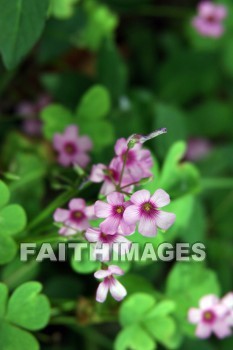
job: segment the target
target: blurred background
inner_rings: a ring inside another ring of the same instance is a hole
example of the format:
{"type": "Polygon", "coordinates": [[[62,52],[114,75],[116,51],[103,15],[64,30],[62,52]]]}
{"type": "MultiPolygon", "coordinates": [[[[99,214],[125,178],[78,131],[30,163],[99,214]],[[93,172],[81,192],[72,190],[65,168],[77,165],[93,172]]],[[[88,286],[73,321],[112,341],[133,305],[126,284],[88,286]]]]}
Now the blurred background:
{"type": "MultiPolygon", "coordinates": [[[[57,164],[51,144],[51,137],[56,129],[66,125],[66,120],[74,116],[81,133],[91,136],[95,146],[92,155],[92,163],[108,163],[113,155],[113,147],[117,138],[126,137],[134,133],[147,134],[158,128],[167,127],[168,134],[147,143],[154,156],[155,162],[154,172],[156,185],[149,183],[143,187],[153,190],[157,184],[169,192],[174,201],[170,209],[177,213],[177,224],[165,234],[167,242],[205,242],[207,249],[206,266],[211,269],[218,280],[222,295],[233,289],[232,271],[233,265],[232,214],[233,208],[233,3],[229,0],[218,1],[228,7],[228,15],[224,22],[225,32],[219,39],[203,37],[191,25],[191,20],[197,13],[197,0],[50,0],[47,18],[41,37],[26,56],[7,70],[0,59],[0,176],[8,185],[11,192],[11,201],[21,204],[26,211],[29,222],[33,221],[43,208],[59,195],[76,176],[72,170],[61,169],[57,164]],[[102,118],[79,118],[78,107],[87,91],[95,85],[100,85],[107,89],[111,101],[102,118]]],[[[31,279],[42,281],[44,288],[44,293],[54,300],[76,300],[65,312],[74,316],[72,323],[56,324],[56,320],[48,328],[37,334],[43,350],[114,349],[114,340],[121,329],[117,317],[119,305],[111,301],[105,306],[94,306],[94,295],[97,284],[93,277],[85,273],[95,271],[96,266],[79,267],[65,263],[48,263],[38,264],[33,260],[25,266],[16,258],[1,268],[1,279],[12,290],[22,283],[31,279]],[[100,313],[111,317],[105,321],[93,326],[91,321],[100,313]]],[[[130,292],[157,290],[164,293],[167,279],[175,264],[135,264],[126,267],[131,277],[123,277],[130,292]]],[[[229,350],[233,345],[232,337],[223,341],[198,341],[187,334],[174,349],[229,350]]],[[[56,231],[49,216],[37,232],[45,236],[56,231]]],[[[85,191],[81,195],[91,202],[97,196],[99,187],[95,185],[85,191]]],[[[116,350],[131,349],[135,350],[148,349],[139,343],[133,346],[115,345],[116,350]]],[[[199,285],[198,273],[188,286],[192,288],[199,285]]],[[[157,344],[158,349],[173,348],[163,343],[157,344]]]]}

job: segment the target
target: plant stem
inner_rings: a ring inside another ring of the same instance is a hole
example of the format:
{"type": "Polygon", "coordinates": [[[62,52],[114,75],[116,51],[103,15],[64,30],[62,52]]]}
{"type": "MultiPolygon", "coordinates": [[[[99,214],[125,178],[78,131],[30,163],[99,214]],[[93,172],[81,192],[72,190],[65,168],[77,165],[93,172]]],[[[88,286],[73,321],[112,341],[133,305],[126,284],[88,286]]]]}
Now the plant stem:
{"type": "Polygon", "coordinates": [[[33,220],[29,223],[26,229],[26,231],[32,230],[36,227],[42,222],[52,215],[55,210],[60,207],[64,205],[66,202],[77,194],[79,190],[78,189],[74,189],[72,188],[63,193],[58,197],[51,203],[33,220]]]}

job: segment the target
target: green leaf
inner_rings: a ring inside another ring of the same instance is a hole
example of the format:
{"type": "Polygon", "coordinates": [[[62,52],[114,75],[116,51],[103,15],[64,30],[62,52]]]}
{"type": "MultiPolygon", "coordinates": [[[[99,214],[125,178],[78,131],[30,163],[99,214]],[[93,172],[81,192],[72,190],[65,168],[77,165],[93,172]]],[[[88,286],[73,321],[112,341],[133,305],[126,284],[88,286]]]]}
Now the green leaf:
{"type": "Polygon", "coordinates": [[[97,57],[97,65],[98,81],[106,87],[110,93],[115,103],[117,103],[121,96],[125,95],[126,88],[128,75],[127,74],[127,70],[122,58],[115,44],[112,40],[105,40],[103,44],[100,49],[99,54],[97,57]]]}
{"type": "Polygon", "coordinates": [[[43,109],[43,110],[41,114],[41,118],[44,123],[43,128],[43,132],[45,137],[50,140],[53,138],[54,134],[58,132],[62,133],[66,127],[70,125],[70,124],[74,124],[74,118],[72,114],[69,110],[62,106],[57,104],[53,104],[43,109]]]}
{"type": "Polygon", "coordinates": [[[18,287],[12,295],[9,301],[6,318],[7,320],[16,325],[33,331],[42,329],[46,326],[49,320],[50,316],[50,307],[49,302],[46,296],[39,294],[42,289],[42,285],[37,282],[28,282],[18,287]]]}
{"type": "Polygon", "coordinates": [[[10,193],[6,184],[2,181],[0,181],[0,208],[4,207],[8,202],[10,197],[10,193]]]}
{"type": "Polygon", "coordinates": [[[7,235],[13,235],[22,231],[26,225],[26,215],[24,210],[21,206],[14,204],[13,204],[6,207],[0,211],[0,232],[1,232],[7,235]]]}
{"type": "Polygon", "coordinates": [[[78,46],[86,47],[93,51],[95,51],[99,48],[101,44],[104,39],[113,38],[113,33],[118,23],[118,19],[116,15],[109,10],[108,7],[98,3],[92,0],[84,1],[84,9],[86,17],[86,24],[80,32],[80,29],[73,38],[73,42],[78,46]]]}
{"type": "Polygon", "coordinates": [[[77,261],[75,258],[75,253],[73,256],[71,262],[71,266],[75,272],[81,273],[84,274],[88,274],[98,270],[100,267],[100,262],[96,261],[91,261],[89,255],[89,251],[90,250],[86,249],[82,251],[82,257],[81,261],[77,261]]]}
{"type": "Polygon", "coordinates": [[[175,312],[176,316],[179,321],[180,325],[185,333],[191,336],[194,335],[194,327],[188,323],[187,318],[188,310],[192,307],[197,307],[200,299],[204,296],[208,294],[213,294],[220,295],[220,286],[215,273],[211,270],[207,269],[199,262],[189,262],[187,263],[183,262],[181,263],[176,263],[176,264],[170,273],[167,280],[166,292],[167,296],[177,304],[177,307],[175,312]]]}
{"type": "Polygon", "coordinates": [[[171,313],[176,309],[176,305],[174,302],[174,301],[169,300],[166,300],[162,301],[154,307],[154,309],[147,314],[146,318],[147,320],[153,318],[163,316],[165,316],[171,313]]]}
{"type": "Polygon", "coordinates": [[[160,343],[169,348],[172,348],[172,344],[170,344],[171,340],[174,335],[176,331],[176,326],[174,321],[169,317],[159,317],[152,319],[148,320],[144,323],[146,328],[150,335],[152,335],[156,341],[160,342],[160,343]]]}
{"type": "Polygon", "coordinates": [[[43,29],[47,14],[48,4],[49,4],[48,0],[16,0],[12,1],[4,0],[0,0],[0,11],[1,15],[0,22],[0,50],[2,54],[4,62],[8,69],[15,67],[33,46],[38,39],[43,29]]]}
{"type": "Polygon", "coordinates": [[[130,325],[144,320],[145,316],[155,305],[155,299],[153,296],[143,293],[138,293],[132,295],[123,302],[121,307],[120,310],[120,316],[119,314],[121,324],[124,326],[130,325]]]}
{"type": "Polygon", "coordinates": [[[6,286],[2,283],[0,283],[0,318],[4,317],[6,310],[7,301],[8,297],[8,290],[6,286]]]}
{"type": "Polygon", "coordinates": [[[27,349],[34,350],[39,350],[39,345],[37,341],[34,336],[33,336],[29,333],[10,324],[4,321],[1,321],[0,326],[0,349],[3,350],[23,350],[27,349]]]}
{"type": "Polygon", "coordinates": [[[55,17],[59,19],[66,19],[70,17],[74,14],[75,7],[76,3],[80,0],[50,0],[50,4],[49,13],[55,17]]]}
{"type": "Polygon", "coordinates": [[[103,118],[109,113],[111,105],[109,93],[107,89],[99,85],[96,85],[87,91],[82,98],[76,113],[78,117],[78,120],[82,119],[86,121],[96,121],[97,119],[101,119],[103,118]]]}
{"type": "Polygon", "coordinates": [[[15,256],[17,252],[17,248],[16,244],[13,239],[5,234],[0,232],[0,265],[6,264],[10,262],[15,256]]]}
{"type": "Polygon", "coordinates": [[[185,140],[187,136],[186,120],[186,116],[183,111],[175,107],[167,105],[161,104],[156,104],[155,109],[155,117],[156,117],[154,125],[154,129],[158,129],[162,127],[166,127],[168,131],[166,135],[161,136],[160,140],[155,140],[154,143],[156,146],[156,153],[163,158],[169,149],[176,141],[185,140]]]}
{"type": "Polygon", "coordinates": [[[156,350],[157,347],[156,344],[148,334],[147,332],[142,329],[139,325],[132,325],[122,330],[118,335],[116,339],[114,349],[117,350],[126,350],[130,349],[137,350],[156,350]]]}
{"type": "Polygon", "coordinates": [[[80,120],[79,120],[78,124],[80,127],[81,133],[84,134],[88,135],[92,140],[94,144],[94,152],[97,152],[108,146],[113,144],[115,136],[113,127],[111,123],[107,121],[98,120],[94,122],[89,121],[85,121],[84,119],[80,120]]]}
{"type": "Polygon", "coordinates": [[[181,141],[175,143],[170,149],[168,153],[161,172],[161,175],[158,182],[158,186],[166,190],[171,196],[176,197],[189,193],[195,192],[199,190],[200,184],[200,175],[197,169],[193,164],[186,162],[180,162],[185,154],[186,150],[186,144],[181,141]]]}

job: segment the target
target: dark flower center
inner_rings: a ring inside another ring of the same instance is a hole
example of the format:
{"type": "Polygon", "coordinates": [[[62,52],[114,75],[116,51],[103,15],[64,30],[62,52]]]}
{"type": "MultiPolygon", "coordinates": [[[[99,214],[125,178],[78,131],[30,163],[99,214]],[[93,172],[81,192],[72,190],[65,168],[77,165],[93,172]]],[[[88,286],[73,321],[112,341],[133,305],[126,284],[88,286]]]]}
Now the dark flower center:
{"type": "Polygon", "coordinates": [[[116,214],[123,214],[125,209],[124,206],[116,206],[115,209],[116,214]]]}
{"type": "Polygon", "coordinates": [[[76,210],[78,211],[73,211],[71,214],[71,216],[74,221],[81,221],[85,216],[83,212],[81,211],[80,211],[76,210]]]}
{"type": "Polygon", "coordinates": [[[114,243],[116,235],[109,235],[102,232],[101,231],[100,238],[102,242],[102,243],[106,243],[109,244],[114,243]]]}
{"type": "Polygon", "coordinates": [[[148,213],[148,212],[152,212],[150,211],[154,210],[154,206],[149,202],[145,203],[143,205],[143,210],[148,213]]]}
{"type": "Polygon", "coordinates": [[[112,181],[112,180],[117,181],[119,176],[118,177],[118,173],[113,169],[109,168],[105,170],[105,174],[106,174],[105,178],[112,181]]]}
{"type": "Polygon", "coordinates": [[[214,16],[212,15],[210,15],[206,17],[206,19],[209,23],[213,23],[217,21],[216,20],[214,16]]]}
{"type": "Polygon", "coordinates": [[[64,148],[66,153],[70,155],[74,155],[77,151],[76,145],[73,143],[69,142],[67,143],[66,143],[64,148]]]}
{"type": "Polygon", "coordinates": [[[203,321],[207,323],[213,323],[215,321],[216,317],[216,316],[213,311],[209,310],[207,311],[205,311],[203,315],[203,321]]]}

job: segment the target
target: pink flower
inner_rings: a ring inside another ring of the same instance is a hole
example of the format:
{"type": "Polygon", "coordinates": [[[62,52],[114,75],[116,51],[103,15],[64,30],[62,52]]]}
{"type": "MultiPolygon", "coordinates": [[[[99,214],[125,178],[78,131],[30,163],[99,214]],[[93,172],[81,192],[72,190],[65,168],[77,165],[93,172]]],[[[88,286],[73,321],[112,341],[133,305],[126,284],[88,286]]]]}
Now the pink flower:
{"type": "Polygon", "coordinates": [[[141,190],[134,193],[131,197],[130,202],[133,204],[126,208],[123,216],[125,221],[130,225],[137,224],[135,223],[139,222],[138,230],[142,235],[150,237],[155,236],[157,232],[157,227],[166,230],[174,223],[176,216],[172,213],[161,211],[159,208],[169,204],[170,202],[170,197],[163,189],[159,189],[151,196],[149,191],[145,190],[141,190]]]}
{"type": "Polygon", "coordinates": [[[74,125],[70,125],[72,126],[67,127],[63,134],[58,133],[54,135],[53,144],[54,148],[59,154],[58,160],[61,165],[65,167],[72,165],[78,165],[83,168],[86,167],[90,160],[89,156],[86,153],[92,149],[92,143],[89,137],[85,136],[78,136],[78,127],[74,125]]]}
{"type": "Polygon", "coordinates": [[[221,303],[226,307],[227,311],[226,318],[226,322],[231,326],[233,326],[233,292],[230,292],[222,298],[221,303]]]}
{"type": "Polygon", "coordinates": [[[140,181],[143,177],[144,178],[152,176],[151,170],[153,163],[150,151],[145,149],[142,149],[142,145],[138,143],[131,150],[130,148],[127,155],[128,142],[125,138],[120,138],[116,143],[115,147],[115,151],[117,156],[121,161],[121,169],[122,171],[123,164],[126,156],[127,157],[125,169],[129,174],[132,179],[132,182],[140,181]]]}
{"type": "Polygon", "coordinates": [[[188,145],[186,155],[186,159],[193,161],[197,161],[203,158],[208,155],[211,151],[212,149],[212,145],[209,140],[202,138],[191,138],[190,140],[189,138],[188,145]]]}
{"type": "Polygon", "coordinates": [[[76,199],[72,199],[69,203],[69,209],[67,210],[58,208],[54,214],[54,220],[59,223],[63,223],[64,226],[60,229],[59,233],[66,236],[75,234],[78,232],[86,230],[90,226],[88,220],[95,218],[94,214],[94,210],[93,206],[87,206],[83,199],[78,198],[76,199]]]}
{"type": "Polygon", "coordinates": [[[193,21],[192,22],[193,27],[202,35],[204,36],[217,38],[221,36],[224,32],[224,27],[222,23],[224,19],[227,15],[227,8],[223,5],[217,5],[213,3],[210,1],[204,1],[199,4],[198,9],[198,16],[194,17],[193,21]]]}
{"type": "Polygon", "coordinates": [[[119,268],[118,266],[112,265],[110,266],[109,266],[107,270],[101,270],[97,271],[94,275],[97,279],[103,279],[103,280],[99,285],[96,295],[96,300],[101,303],[102,303],[106,300],[109,290],[112,296],[115,300],[120,301],[127,295],[127,291],[126,290],[120,282],[114,278],[114,274],[120,276],[124,274],[124,271],[119,268]]]}
{"type": "Polygon", "coordinates": [[[101,259],[98,260],[105,261],[109,261],[110,259],[110,255],[113,249],[116,253],[124,254],[129,251],[130,248],[132,243],[121,234],[120,233],[116,233],[112,235],[106,234],[100,229],[98,228],[89,228],[86,232],[85,236],[88,241],[92,243],[96,243],[95,249],[94,252],[94,256],[98,256],[98,248],[101,248],[101,259]]]}
{"type": "Polygon", "coordinates": [[[107,203],[102,201],[97,201],[94,206],[95,214],[98,218],[107,218],[99,225],[102,231],[108,234],[114,234],[117,232],[124,233],[122,234],[126,235],[132,234],[135,230],[135,225],[130,224],[130,225],[126,223],[123,217],[124,212],[126,208],[130,205],[130,202],[124,202],[124,195],[117,192],[113,192],[107,196],[107,203]]]}
{"type": "MultiPolygon", "coordinates": [[[[91,173],[90,178],[91,181],[97,183],[104,182],[101,188],[100,193],[105,196],[116,190],[116,185],[118,185],[119,184],[122,167],[122,163],[118,158],[114,158],[111,162],[109,166],[102,164],[93,165],[91,173]]],[[[133,186],[126,187],[132,183],[132,179],[127,172],[125,172],[122,179],[121,187],[124,187],[124,192],[128,192],[132,191],[133,187],[133,186]]]]}
{"type": "Polygon", "coordinates": [[[191,308],[188,313],[188,318],[190,323],[197,324],[196,333],[196,337],[204,339],[210,337],[213,332],[218,338],[224,338],[230,335],[231,331],[230,326],[227,320],[226,315],[228,310],[224,304],[219,300],[219,298],[214,295],[207,295],[200,300],[199,304],[199,308],[191,308]]]}

